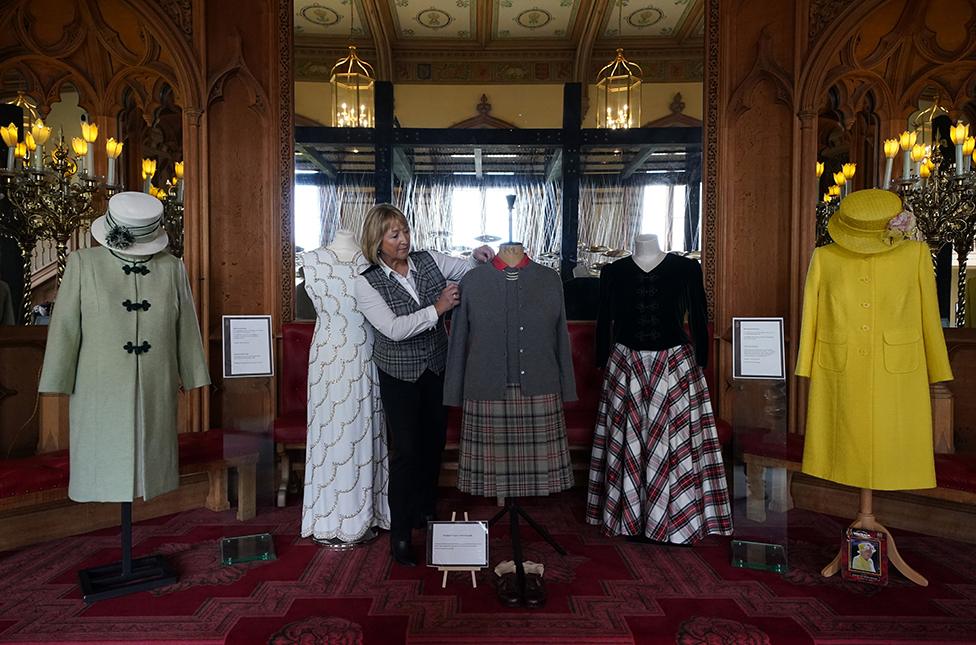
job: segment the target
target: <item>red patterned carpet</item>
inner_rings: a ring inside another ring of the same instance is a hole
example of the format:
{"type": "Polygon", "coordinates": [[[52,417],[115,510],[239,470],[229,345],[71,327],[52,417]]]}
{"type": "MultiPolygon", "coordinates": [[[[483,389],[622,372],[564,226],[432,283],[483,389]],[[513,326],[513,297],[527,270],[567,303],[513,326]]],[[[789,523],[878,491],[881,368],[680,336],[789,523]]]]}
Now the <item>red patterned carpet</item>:
{"type": "MultiPolygon", "coordinates": [[[[0,555],[0,641],[25,643],[128,642],[329,644],[376,643],[678,643],[683,645],[733,643],[921,643],[976,642],[976,548],[929,537],[899,535],[899,550],[932,581],[928,588],[916,588],[895,573],[886,589],[821,578],[817,571],[833,556],[844,522],[804,512],[791,512],[790,573],[785,576],[731,568],[727,539],[714,539],[696,548],[650,545],[605,538],[582,522],[582,491],[576,491],[527,505],[528,511],[550,529],[571,555],[560,557],[528,530],[527,559],[544,562],[550,599],[543,610],[505,609],[496,601],[490,572],[481,573],[475,590],[466,574],[452,574],[446,589],[440,589],[440,573],[424,567],[409,569],[391,566],[386,539],[347,553],[331,552],[299,537],[299,507],[264,511],[246,525],[236,522],[231,514],[197,510],[138,524],[133,532],[137,555],[167,553],[182,575],[173,587],[84,606],[76,582],[76,570],[119,558],[117,532],[103,531],[0,555]],[[278,561],[230,567],[220,566],[217,556],[219,537],[267,531],[274,534],[278,561]]],[[[472,518],[488,518],[496,509],[492,503],[456,495],[449,504],[472,512],[472,518]]],[[[510,555],[501,526],[492,533],[492,563],[510,555]]]]}

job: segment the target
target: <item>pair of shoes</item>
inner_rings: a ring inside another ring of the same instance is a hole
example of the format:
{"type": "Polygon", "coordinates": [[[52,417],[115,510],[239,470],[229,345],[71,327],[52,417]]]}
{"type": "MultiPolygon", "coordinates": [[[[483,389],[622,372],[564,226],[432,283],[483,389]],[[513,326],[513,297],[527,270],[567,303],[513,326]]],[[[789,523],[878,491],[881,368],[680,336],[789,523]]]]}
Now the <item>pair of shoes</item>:
{"type": "Polygon", "coordinates": [[[521,603],[516,574],[513,572],[502,575],[498,580],[496,591],[500,602],[507,607],[517,607],[521,603]]]}
{"type": "Polygon", "coordinates": [[[436,513],[426,513],[417,518],[414,523],[413,527],[416,529],[426,529],[429,523],[427,522],[436,521],[436,513]]]}
{"type": "Polygon", "coordinates": [[[403,566],[407,566],[412,567],[417,565],[417,563],[410,540],[395,539],[391,534],[391,554],[395,562],[403,566]]]}
{"type": "Polygon", "coordinates": [[[524,597],[525,606],[531,608],[539,608],[544,606],[547,597],[545,585],[542,576],[535,574],[527,574],[525,580],[525,599],[524,597]]]}

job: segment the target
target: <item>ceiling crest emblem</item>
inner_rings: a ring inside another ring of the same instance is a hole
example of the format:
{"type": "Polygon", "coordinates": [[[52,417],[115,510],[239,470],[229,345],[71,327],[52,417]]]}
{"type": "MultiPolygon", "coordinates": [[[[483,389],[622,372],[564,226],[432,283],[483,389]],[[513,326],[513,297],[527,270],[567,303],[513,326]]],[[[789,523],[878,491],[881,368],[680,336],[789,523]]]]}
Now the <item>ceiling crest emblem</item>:
{"type": "Polygon", "coordinates": [[[423,26],[430,29],[436,30],[445,28],[454,20],[452,16],[446,12],[442,10],[434,8],[429,8],[418,13],[414,19],[423,26]]]}
{"type": "Polygon", "coordinates": [[[314,24],[327,27],[332,26],[340,22],[342,18],[337,12],[330,8],[316,3],[300,9],[300,15],[306,20],[314,24]]]}
{"type": "Polygon", "coordinates": [[[663,19],[664,15],[660,9],[652,6],[646,6],[631,13],[627,18],[627,22],[632,26],[638,29],[643,29],[655,25],[663,19]]]}
{"type": "Polygon", "coordinates": [[[529,29],[537,29],[545,26],[551,22],[553,18],[549,12],[539,8],[533,8],[519,13],[514,20],[522,27],[529,29]]]}

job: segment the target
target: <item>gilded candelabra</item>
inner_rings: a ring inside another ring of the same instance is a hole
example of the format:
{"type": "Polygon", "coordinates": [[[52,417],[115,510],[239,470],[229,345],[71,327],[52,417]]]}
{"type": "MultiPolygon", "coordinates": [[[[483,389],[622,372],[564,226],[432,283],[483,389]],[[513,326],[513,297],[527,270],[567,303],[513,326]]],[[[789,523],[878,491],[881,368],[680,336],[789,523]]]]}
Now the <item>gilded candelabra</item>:
{"type": "Polygon", "coordinates": [[[170,191],[169,197],[163,201],[164,210],[163,215],[163,223],[169,239],[169,252],[176,257],[182,258],[184,250],[183,242],[184,238],[184,205],[181,198],[176,195],[175,191],[170,191]]]}
{"type": "MultiPolygon", "coordinates": [[[[0,218],[0,232],[18,242],[24,263],[24,296],[22,304],[25,324],[31,323],[32,257],[37,240],[52,239],[56,242],[57,260],[57,282],[59,286],[63,277],[68,255],[68,242],[72,234],[81,227],[89,224],[96,212],[103,210],[104,198],[116,193],[117,187],[104,185],[90,172],[79,172],[79,163],[85,163],[86,152],[81,152],[75,144],[76,161],[65,144],[63,134],[48,156],[43,154],[43,143],[39,144],[32,137],[27,140],[33,147],[21,143],[16,153],[17,161],[0,172],[0,187],[12,206],[0,218]]],[[[92,166],[89,157],[87,166],[92,166]]]]}
{"type": "Polygon", "coordinates": [[[928,170],[922,172],[922,177],[910,177],[897,182],[896,189],[907,209],[913,213],[917,227],[929,246],[935,263],[939,252],[946,243],[951,244],[957,256],[958,266],[958,292],[956,306],[956,327],[965,326],[967,301],[966,294],[966,276],[968,256],[976,233],[976,174],[950,164],[943,164],[940,146],[932,147],[928,170]]]}

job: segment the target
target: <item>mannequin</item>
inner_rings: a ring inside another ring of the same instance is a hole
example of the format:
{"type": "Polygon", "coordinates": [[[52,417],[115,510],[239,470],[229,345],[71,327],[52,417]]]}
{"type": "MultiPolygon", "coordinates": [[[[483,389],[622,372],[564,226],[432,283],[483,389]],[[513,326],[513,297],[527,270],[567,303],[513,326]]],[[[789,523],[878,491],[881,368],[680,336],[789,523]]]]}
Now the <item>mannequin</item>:
{"type": "Polygon", "coordinates": [[[499,248],[498,256],[507,266],[514,267],[520,263],[525,257],[525,252],[522,243],[518,242],[510,242],[502,244],[499,248]]]}
{"type": "Polygon", "coordinates": [[[645,272],[649,272],[655,268],[663,261],[667,254],[660,246],[658,236],[654,234],[643,234],[636,237],[635,250],[633,256],[634,262],[645,272]]]}
{"type": "Polygon", "coordinates": [[[354,233],[347,229],[339,229],[336,234],[333,240],[327,247],[336,254],[337,258],[342,262],[350,262],[361,252],[359,244],[354,233]]]}
{"type": "MultiPolygon", "coordinates": [[[[305,288],[315,309],[317,319],[309,356],[307,434],[301,535],[325,547],[341,549],[367,542],[376,536],[376,528],[390,528],[390,512],[387,492],[388,466],[386,432],[379,392],[376,368],[372,361],[373,336],[353,296],[353,281],[367,265],[355,234],[347,229],[339,229],[329,245],[304,254],[305,288]]],[[[279,484],[279,507],[284,505],[287,486],[287,469],[282,469],[282,480],[279,484]]]]}

